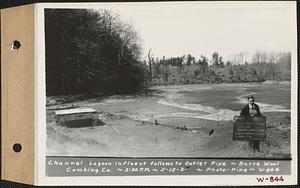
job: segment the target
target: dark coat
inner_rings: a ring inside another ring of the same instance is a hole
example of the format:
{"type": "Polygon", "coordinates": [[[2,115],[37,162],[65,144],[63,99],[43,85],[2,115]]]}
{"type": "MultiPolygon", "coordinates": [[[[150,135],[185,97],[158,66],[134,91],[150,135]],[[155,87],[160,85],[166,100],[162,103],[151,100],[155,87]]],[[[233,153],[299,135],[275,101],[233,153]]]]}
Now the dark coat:
{"type": "MultiPolygon", "coordinates": [[[[249,111],[249,104],[247,104],[242,110],[240,114],[242,116],[250,116],[249,111]]],[[[254,103],[253,106],[254,104],[254,108],[257,112],[257,117],[261,117],[263,115],[261,113],[258,105],[254,103]]]]}

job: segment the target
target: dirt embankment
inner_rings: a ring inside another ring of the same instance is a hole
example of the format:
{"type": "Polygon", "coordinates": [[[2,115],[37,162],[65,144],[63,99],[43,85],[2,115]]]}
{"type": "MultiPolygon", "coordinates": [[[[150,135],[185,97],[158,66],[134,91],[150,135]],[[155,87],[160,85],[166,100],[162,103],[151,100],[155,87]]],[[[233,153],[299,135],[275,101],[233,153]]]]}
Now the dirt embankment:
{"type": "Polygon", "coordinates": [[[233,121],[215,121],[199,119],[177,117],[168,118],[164,117],[156,119],[156,124],[154,119],[150,119],[149,122],[132,120],[132,117],[122,113],[106,112],[101,115],[101,119],[102,123],[95,127],[75,128],[68,128],[55,125],[55,118],[49,109],[47,117],[47,155],[98,156],[107,156],[154,157],[272,157],[277,157],[281,158],[290,157],[290,114],[284,112],[268,113],[264,114],[267,118],[267,140],[260,143],[261,152],[253,153],[249,147],[248,142],[238,141],[233,141],[232,137],[233,121]]]}

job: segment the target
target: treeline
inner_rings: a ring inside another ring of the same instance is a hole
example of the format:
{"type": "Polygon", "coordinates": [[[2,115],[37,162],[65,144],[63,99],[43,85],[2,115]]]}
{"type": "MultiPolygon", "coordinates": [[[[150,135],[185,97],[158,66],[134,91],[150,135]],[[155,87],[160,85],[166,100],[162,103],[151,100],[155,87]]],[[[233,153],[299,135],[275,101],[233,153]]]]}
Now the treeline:
{"type": "Polygon", "coordinates": [[[141,53],[141,46],[139,36],[134,30],[132,24],[122,22],[118,15],[109,10],[99,10],[99,11],[83,9],[45,9],[45,29],[46,51],[46,92],[47,96],[56,95],[64,95],[82,93],[97,93],[102,95],[121,94],[130,94],[140,92],[144,88],[147,81],[147,69],[140,59],[141,53]]]}
{"type": "Polygon", "coordinates": [[[202,55],[198,60],[190,54],[177,57],[166,58],[164,57],[160,59],[158,58],[154,59],[152,55],[148,55],[149,63],[152,75],[152,85],[186,84],[201,83],[229,83],[252,82],[261,82],[266,80],[287,81],[291,79],[291,52],[281,53],[270,53],[258,52],[254,54],[251,62],[246,61],[241,64],[237,64],[233,62],[229,61],[224,62],[222,57],[216,52],[214,52],[210,61],[207,57],[202,55]]]}
{"type": "Polygon", "coordinates": [[[47,96],[58,95],[69,95],[85,93],[90,93],[100,95],[147,93],[148,89],[152,85],[187,84],[193,83],[252,82],[260,82],[268,79],[277,80],[290,80],[291,76],[291,53],[256,53],[251,62],[244,62],[240,64],[229,61],[224,62],[223,58],[217,52],[213,53],[211,59],[202,55],[199,60],[190,54],[176,57],[165,58],[154,58],[150,50],[148,54],[148,60],[141,60],[141,41],[138,34],[134,29],[132,24],[123,22],[118,15],[109,10],[69,9],[45,9],[45,36],[46,44],[45,48],[46,56],[46,92],[47,96]]]}

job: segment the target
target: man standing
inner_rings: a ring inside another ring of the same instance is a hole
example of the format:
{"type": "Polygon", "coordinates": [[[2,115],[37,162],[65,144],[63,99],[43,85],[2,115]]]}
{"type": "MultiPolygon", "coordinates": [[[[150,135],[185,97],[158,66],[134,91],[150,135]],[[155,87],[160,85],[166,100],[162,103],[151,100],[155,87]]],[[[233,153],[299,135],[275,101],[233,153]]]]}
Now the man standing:
{"type": "MultiPolygon", "coordinates": [[[[240,114],[242,116],[259,117],[263,116],[262,115],[261,113],[258,105],[253,102],[255,102],[255,98],[253,96],[249,96],[248,99],[248,103],[242,110],[240,114]]],[[[250,142],[250,146],[255,150],[253,151],[260,151],[259,145],[259,141],[255,140],[251,140],[250,142]]]]}

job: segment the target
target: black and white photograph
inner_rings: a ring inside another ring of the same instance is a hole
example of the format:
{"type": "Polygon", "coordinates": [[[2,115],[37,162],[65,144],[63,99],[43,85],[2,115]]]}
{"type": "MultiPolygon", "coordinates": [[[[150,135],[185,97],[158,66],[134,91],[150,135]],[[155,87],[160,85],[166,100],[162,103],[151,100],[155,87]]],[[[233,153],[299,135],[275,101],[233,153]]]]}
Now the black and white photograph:
{"type": "Polygon", "coordinates": [[[44,8],[45,49],[46,129],[46,156],[121,157],[230,158],[240,158],[291,159],[291,123],[292,69],[295,43],[296,19],[291,11],[294,6],[287,6],[283,3],[277,6],[263,6],[244,3],[207,3],[202,2],[184,3],[141,3],[139,4],[121,3],[117,6],[98,6],[86,8],[44,8]]]}

